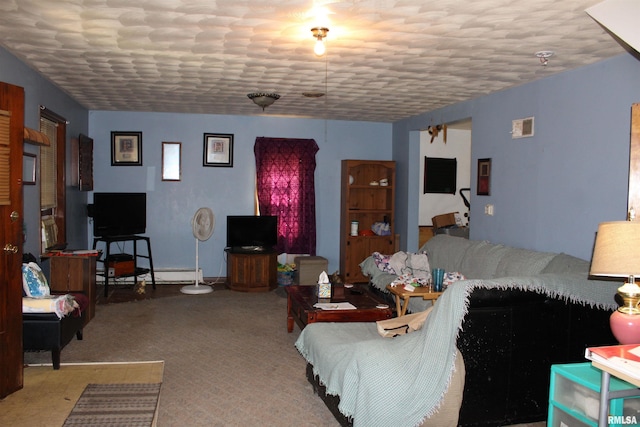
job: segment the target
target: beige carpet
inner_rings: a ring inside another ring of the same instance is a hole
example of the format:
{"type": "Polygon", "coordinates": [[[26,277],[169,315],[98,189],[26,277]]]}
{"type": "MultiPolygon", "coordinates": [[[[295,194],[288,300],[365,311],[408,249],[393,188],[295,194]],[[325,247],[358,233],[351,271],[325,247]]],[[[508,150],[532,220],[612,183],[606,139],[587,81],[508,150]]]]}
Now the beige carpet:
{"type": "MultiPolygon", "coordinates": [[[[221,426],[333,427],[339,425],[319,397],[315,395],[305,376],[306,363],[293,346],[300,332],[296,325],[293,333],[286,333],[286,299],[281,288],[269,293],[240,293],[217,287],[213,293],[201,295],[178,295],[161,298],[97,306],[95,317],[84,330],[84,341],[73,341],[62,351],[61,362],[111,362],[137,360],[164,360],[164,374],[158,414],[158,426],[221,426]]],[[[25,363],[50,362],[50,353],[25,353],[25,363]]],[[[64,365],[59,372],[65,373],[64,365]]]]}
{"type": "Polygon", "coordinates": [[[164,362],[144,362],[146,363],[84,364],[63,364],[60,370],[53,370],[50,365],[24,367],[24,388],[0,401],[0,425],[20,427],[47,426],[62,426],[65,420],[71,411],[87,385],[91,383],[107,384],[118,383],[155,383],[162,382],[164,366],[164,362]]]}
{"type": "MultiPolygon", "coordinates": [[[[159,409],[158,426],[334,426],[339,425],[319,398],[313,392],[305,377],[305,362],[293,345],[300,331],[296,328],[290,335],[286,329],[286,300],[279,291],[251,294],[216,289],[213,293],[202,295],[185,295],[97,306],[95,318],[85,328],[83,341],[73,340],[61,353],[61,362],[109,362],[139,360],[164,360],[165,366],[159,409]]],[[[25,353],[25,362],[50,362],[50,353],[25,353]]]]}

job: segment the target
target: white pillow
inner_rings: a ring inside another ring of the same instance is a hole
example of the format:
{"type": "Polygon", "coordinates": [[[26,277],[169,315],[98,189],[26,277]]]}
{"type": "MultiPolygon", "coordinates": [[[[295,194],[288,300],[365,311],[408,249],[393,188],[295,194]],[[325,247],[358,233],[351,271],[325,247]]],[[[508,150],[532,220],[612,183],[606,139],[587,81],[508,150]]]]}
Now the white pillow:
{"type": "Polygon", "coordinates": [[[29,263],[23,263],[22,268],[23,288],[26,296],[34,298],[41,298],[48,297],[50,294],[49,286],[46,278],[39,266],[34,261],[29,263]]]}

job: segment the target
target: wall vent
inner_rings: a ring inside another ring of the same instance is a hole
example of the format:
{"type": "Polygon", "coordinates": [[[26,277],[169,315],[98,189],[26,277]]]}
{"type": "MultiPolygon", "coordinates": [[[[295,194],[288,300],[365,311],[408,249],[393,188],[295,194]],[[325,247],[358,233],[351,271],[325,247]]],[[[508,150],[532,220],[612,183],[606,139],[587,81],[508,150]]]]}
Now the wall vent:
{"type": "Polygon", "coordinates": [[[512,139],[527,137],[530,137],[534,135],[534,117],[528,117],[530,118],[518,119],[512,121],[512,139]]]}

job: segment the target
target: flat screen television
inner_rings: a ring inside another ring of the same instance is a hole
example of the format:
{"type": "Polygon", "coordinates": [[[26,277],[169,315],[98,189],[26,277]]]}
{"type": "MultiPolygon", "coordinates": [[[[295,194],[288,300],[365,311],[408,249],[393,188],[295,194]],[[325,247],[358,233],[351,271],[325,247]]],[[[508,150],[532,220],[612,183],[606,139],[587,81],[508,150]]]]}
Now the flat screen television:
{"type": "Polygon", "coordinates": [[[432,193],[455,194],[457,190],[457,183],[456,179],[457,173],[457,158],[443,158],[425,157],[424,170],[424,189],[423,193],[432,193]]]}
{"type": "Polygon", "coordinates": [[[95,237],[109,237],[135,235],[145,233],[146,229],[146,193],[94,193],[94,200],[93,205],[90,205],[89,213],[93,218],[93,233],[95,237]]]}
{"type": "Polygon", "coordinates": [[[232,251],[236,252],[251,251],[268,251],[273,249],[277,244],[278,220],[278,216],[246,216],[235,215],[231,216],[227,216],[227,248],[232,251]]]}

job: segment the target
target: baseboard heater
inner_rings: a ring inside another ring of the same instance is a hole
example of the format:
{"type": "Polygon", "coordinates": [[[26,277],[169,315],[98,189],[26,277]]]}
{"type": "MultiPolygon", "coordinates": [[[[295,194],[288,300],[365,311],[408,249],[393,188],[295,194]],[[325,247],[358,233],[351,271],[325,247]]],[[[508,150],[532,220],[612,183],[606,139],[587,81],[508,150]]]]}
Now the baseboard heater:
{"type": "MultiPolygon", "coordinates": [[[[170,269],[166,270],[155,270],[154,273],[156,284],[161,283],[194,283],[196,278],[194,269],[189,270],[183,269],[170,269]]],[[[151,284],[151,274],[148,273],[137,277],[138,282],[144,280],[149,284],[151,284]]],[[[134,283],[134,277],[122,277],[115,279],[117,283],[127,282],[134,283]]],[[[104,283],[103,270],[97,270],[96,282],[101,284],[104,283]]],[[[200,283],[203,283],[203,274],[202,269],[198,269],[198,279],[200,283]]],[[[114,283],[114,279],[110,278],[110,284],[114,283]]]]}

